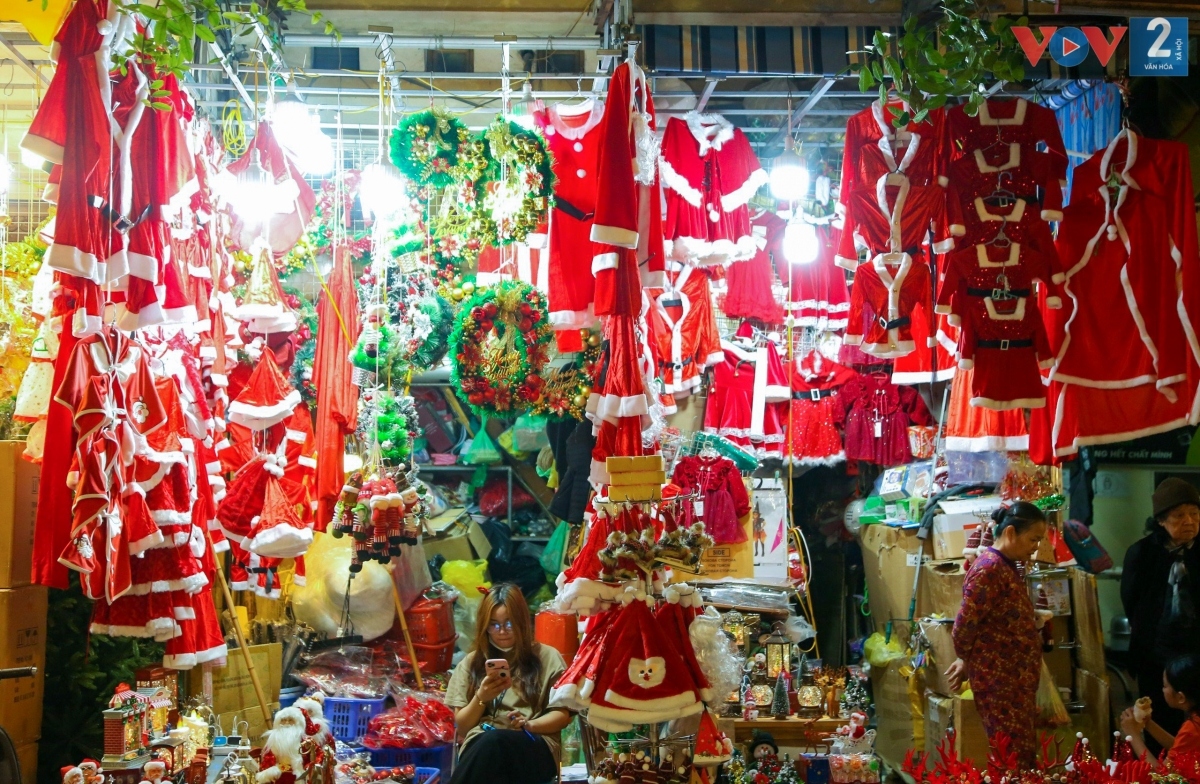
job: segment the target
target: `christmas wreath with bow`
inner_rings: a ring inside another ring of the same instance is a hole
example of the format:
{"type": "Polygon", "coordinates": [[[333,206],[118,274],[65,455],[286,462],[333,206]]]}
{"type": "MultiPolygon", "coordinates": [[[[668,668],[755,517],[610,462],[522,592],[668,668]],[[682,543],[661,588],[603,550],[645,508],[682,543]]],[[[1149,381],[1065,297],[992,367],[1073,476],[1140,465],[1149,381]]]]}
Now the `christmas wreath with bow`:
{"type": "Polygon", "coordinates": [[[525,129],[513,122],[498,118],[482,133],[487,169],[479,182],[480,194],[478,200],[483,205],[484,227],[487,241],[501,246],[525,240],[545,218],[554,179],[551,167],[551,157],[542,138],[536,133],[525,129]]]}
{"type": "Polygon", "coordinates": [[[417,185],[418,189],[444,188],[456,182],[474,181],[480,171],[481,145],[462,122],[443,110],[435,108],[408,116],[392,134],[390,145],[391,160],[406,179],[417,185]]]}
{"type": "Polygon", "coordinates": [[[538,401],[545,383],[540,374],[548,359],[548,347],[552,334],[544,295],[528,284],[506,280],[494,287],[476,290],[459,312],[451,336],[451,384],[480,419],[491,416],[510,417],[521,413],[538,401]]]}
{"type": "Polygon", "coordinates": [[[531,408],[531,414],[546,416],[559,421],[569,418],[580,420],[584,419],[588,398],[592,391],[592,385],[602,353],[602,340],[599,334],[583,329],[584,348],[567,362],[548,367],[542,374],[544,382],[542,393],[531,408]]]}

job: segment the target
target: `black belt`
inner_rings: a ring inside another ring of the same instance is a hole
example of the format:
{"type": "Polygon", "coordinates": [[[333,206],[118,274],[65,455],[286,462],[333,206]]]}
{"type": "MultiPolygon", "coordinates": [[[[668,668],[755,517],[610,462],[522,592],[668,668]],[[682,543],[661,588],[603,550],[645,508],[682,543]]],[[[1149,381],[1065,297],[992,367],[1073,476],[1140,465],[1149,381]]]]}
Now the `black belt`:
{"type": "Polygon", "coordinates": [[[685,367],[693,363],[695,358],[688,358],[679,363],[671,362],[666,362],[660,363],[660,369],[673,369],[677,371],[681,371],[685,367]]]}
{"type": "Polygon", "coordinates": [[[975,343],[978,348],[982,348],[1006,350],[1013,348],[1032,348],[1034,344],[1032,339],[1009,340],[1005,339],[1003,340],[979,340],[975,343]]]}
{"type": "Polygon", "coordinates": [[[981,288],[967,287],[967,295],[978,297],[990,297],[996,299],[1001,299],[1013,297],[1029,297],[1031,294],[1031,289],[1026,288],[1020,289],[1009,289],[995,288],[989,289],[981,288]]]}
{"type": "Polygon", "coordinates": [[[576,220],[583,221],[591,220],[595,214],[594,212],[585,212],[562,197],[560,196],[555,196],[555,205],[557,208],[576,220]]]}
{"type": "Polygon", "coordinates": [[[815,402],[823,398],[831,396],[835,394],[835,390],[831,389],[825,390],[813,389],[806,392],[797,391],[793,392],[793,398],[800,400],[808,399],[815,402]]]}
{"type": "Polygon", "coordinates": [[[147,205],[140,215],[135,216],[132,220],[126,218],[118,212],[105,200],[99,196],[93,195],[88,198],[89,206],[100,211],[102,216],[113,224],[114,228],[121,233],[125,233],[146,219],[150,214],[151,206],[147,205]]]}
{"type": "Polygon", "coordinates": [[[889,321],[882,317],[878,318],[878,322],[881,327],[888,330],[909,325],[911,321],[910,317],[905,316],[891,321],[889,321]]]}

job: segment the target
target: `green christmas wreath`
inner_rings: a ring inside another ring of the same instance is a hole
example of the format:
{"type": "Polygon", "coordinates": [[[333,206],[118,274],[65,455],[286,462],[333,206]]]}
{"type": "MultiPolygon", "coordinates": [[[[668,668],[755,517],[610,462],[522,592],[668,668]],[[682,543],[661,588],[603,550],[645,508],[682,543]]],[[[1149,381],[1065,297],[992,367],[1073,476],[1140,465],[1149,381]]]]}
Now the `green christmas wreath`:
{"type": "Polygon", "coordinates": [[[541,135],[498,117],[482,134],[484,154],[487,162],[487,169],[478,184],[480,191],[478,199],[486,217],[485,232],[490,243],[504,245],[523,241],[544,221],[554,180],[551,166],[552,158],[541,135]]]}
{"type": "Polygon", "coordinates": [[[409,115],[393,132],[390,143],[391,159],[404,177],[421,189],[429,187],[444,188],[454,183],[476,179],[481,169],[481,146],[462,122],[443,110],[437,108],[409,115]]]}
{"type": "Polygon", "coordinates": [[[545,383],[540,374],[548,359],[548,345],[552,335],[544,295],[530,285],[514,281],[505,281],[492,288],[478,289],[459,311],[451,336],[451,382],[458,394],[480,418],[493,416],[507,418],[520,414],[538,401],[545,383]]]}

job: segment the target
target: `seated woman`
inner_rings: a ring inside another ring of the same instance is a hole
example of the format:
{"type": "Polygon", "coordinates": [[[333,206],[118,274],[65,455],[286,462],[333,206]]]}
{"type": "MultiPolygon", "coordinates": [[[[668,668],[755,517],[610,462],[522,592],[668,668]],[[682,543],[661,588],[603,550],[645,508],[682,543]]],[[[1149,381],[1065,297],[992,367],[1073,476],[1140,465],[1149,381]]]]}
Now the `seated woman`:
{"type": "Polygon", "coordinates": [[[1138,721],[1133,706],[1124,711],[1119,719],[1122,732],[1129,736],[1134,753],[1139,758],[1145,757],[1152,768],[1159,768],[1162,764],[1152,755],[1148,755],[1143,732],[1147,731],[1166,750],[1168,763],[1182,763],[1185,755],[1193,762],[1200,764],[1200,655],[1190,654],[1168,661],[1164,671],[1162,693],[1167,705],[1184,713],[1184,719],[1178,732],[1173,736],[1151,719],[1144,725],[1138,721]]]}
{"type": "Polygon", "coordinates": [[[518,586],[505,583],[495,585],[483,599],[479,610],[474,646],[454,670],[446,692],[445,704],[456,711],[457,732],[462,745],[450,784],[548,784],[557,780],[562,729],[573,719],[569,710],[549,704],[550,689],[567,668],[561,655],[555,648],[535,642],[528,606],[518,586]]]}

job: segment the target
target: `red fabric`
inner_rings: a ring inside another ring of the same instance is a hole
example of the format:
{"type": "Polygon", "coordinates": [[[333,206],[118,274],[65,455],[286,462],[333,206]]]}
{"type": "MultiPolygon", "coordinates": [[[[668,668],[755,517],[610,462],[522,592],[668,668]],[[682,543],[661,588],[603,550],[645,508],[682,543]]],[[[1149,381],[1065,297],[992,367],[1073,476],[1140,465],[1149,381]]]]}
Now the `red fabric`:
{"type": "MultiPolygon", "coordinates": [[[[38,584],[61,589],[69,587],[67,569],[57,561],[69,539],[72,526],[72,495],[67,490],[66,482],[76,441],[76,433],[73,423],[73,410],[51,402],[47,416],[45,448],[38,490],[32,566],[32,581],[38,584]]],[[[58,391],[67,375],[76,344],[76,339],[67,328],[63,330],[57,355],[52,388],[58,391]]]]}
{"type": "Polygon", "coordinates": [[[1167,755],[1168,763],[1178,762],[1176,758],[1186,754],[1195,755],[1200,755],[1200,717],[1193,713],[1184,722],[1175,736],[1173,744],[1167,755]]]}
{"type": "Polygon", "coordinates": [[[917,349],[913,334],[913,324],[919,319],[929,320],[929,303],[931,296],[930,271],[922,256],[914,258],[907,253],[877,255],[871,263],[861,265],[856,272],[851,298],[847,327],[844,340],[846,344],[857,346],[866,353],[881,357],[901,357],[917,349]]]}
{"type": "Polygon", "coordinates": [[[358,309],[358,299],[348,250],[342,248],[335,255],[335,265],[330,274],[328,290],[321,293],[317,310],[318,325],[313,368],[313,381],[317,391],[316,446],[317,461],[315,494],[317,502],[316,529],[322,532],[330,520],[342,488],[344,476],[340,457],[345,451],[345,437],[356,430],[358,390],[353,384],[347,357],[357,341],[361,327],[358,309]]]}
{"type": "Polygon", "coordinates": [[[547,279],[548,304],[551,324],[559,330],[584,328],[595,324],[593,303],[595,284],[592,268],[592,245],[590,236],[597,204],[598,160],[602,136],[601,124],[605,111],[604,102],[589,100],[575,106],[559,105],[535,114],[535,121],[542,130],[553,159],[553,169],[556,179],[549,223],[549,267],[547,279]]]}
{"type": "Polygon", "coordinates": [[[846,460],[841,433],[838,428],[845,422],[845,407],[838,398],[839,388],[857,376],[856,372],[830,360],[814,350],[789,367],[790,386],[794,393],[785,422],[788,434],[785,444],[785,459],[799,465],[830,465],[846,460]]]}
{"type": "Polygon", "coordinates": [[[312,189],[291,159],[275,139],[268,123],[260,122],[249,147],[242,156],[228,165],[226,173],[235,176],[249,167],[255,149],[259,150],[261,166],[280,183],[290,179],[299,193],[289,211],[274,214],[264,220],[245,221],[235,210],[230,210],[231,236],[237,248],[251,253],[256,240],[264,238],[269,241],[272,252],[279,257],[290,250],[303,235],[314,213],[316,198],[312,189]]]}
{"type": "Polygon", "coordinates": [[[942,174],[945,160],[943,123],[945,115],[941,109],[931,111],[924,122],[910,124],[898,134],[892,123],[891,108],[903,108],[903,104],[894,101],[885,111],[877,100],[869,107],[852,116],[847,122],[844,158],[839,202],[843,209],[850,203],[850,198],[856,191],[864,189],[873,192],[879,179],[893,172],[903,173],[915,186],[937,185],[942,174]]]}
{"type": "Polygon", "coordinates": [[[738,519],[742,518],[750,512],[749,496],[739,472],[733,462],[726,458],[718,457],[709,459],[698,456],[687,456],[678,461],[672,475],[672,482],[680,487],[685,493],[699,491],[723,490],[729,493],[734,503],[734,511],[738,519]]]}
{"type": "MultiPolygon", "coordinates": [[[[755,252],[752,258],[730,264],[726,272],[727,293],[721,308],[729,318],[756,318],[768,324],[781,324],[784,320],[784,312],[773,290],[774,278],[771,261],[771,254],[779,251],[784,223],[778,216],[766,211],[760,211],[752,220],[753,240],[755,244],[755,252]]],[[[843,275],[842,280],[843,291],[845,286],[843,275]]]]}
{"type": "Polygon", "coordinates": [[[1052,246],[1043,249],[1040,237],[1033,236],[1029,243],[1014,242],[1006,247],[981,244],[965,247],[947,254],[943,262],[945,273],[939,287],[936,309],[938,313],[961,317],[961,310],[971,299],[966,290],[970,288],[989,290],[1004,288],[1006,279],[1009,289],[1031,289],[1035,280],[1048,288],[1054,306],[1061,306],[1061,282],[1064,276],[1059,268],[1057,253],[1052,246]]]}
{"type": "Polygon", "coordinates": [[[949,166],[949,185],[953,187],[960,198],[971,199],[977,196],[988,196],[1001,187],[1028,201],[1038,201],[1041,205],[1040,217],[1044,220],[1060,220],[1063,203],[1063,194],[1053,156],[1049,153],[1040,152],[1013,142],[1004,145],[993,142],[983,147],[965,151],[964,155],[949,166]]]}
{"type": "Polygon", "coordinates": [[[975,118],[968,116],[963,105],[952,107],[946,113],[946,132],[951,159],[971,154],[973,150],[995,143],[1019,143],[1024,150],[1033,150],[1038,143],[1044,143],[1051,157],[1056,177],[1065,184],[1068,159],[1054,110],[1028,102],[1024,99],[1004,99],[994,98],[986,101],[975,118]]]}
{"type": "Polygon", "coordinates": [[[664,237],[674,258],[700,264],[719,264],[750,258],[755,252],[747,203],[767,178],[745,134],[720,115],[691,112],[683,119],[673,117],[668,121],[662,144],[660,167],[667,208],[664,237]]]}
{"type": "Polygon", "coordinates": [[[994,301],[991,297],[983,298],[973,297],[965,309],[960,342],[960,366],[973,369],[971,405],[1000,410],[1044,407],[1045,395],[1040,368],[1049,366],[1054,360],[1035,300],[1024,296],[1008,301],[994,301]],[[984,347],[978,345],[979,341],[1032,341],[1030,347],[984,347]]]}
{"type": "Polygon", "coordinates": [[[704,430],[723,436],[760,458],[780,457],[784,439],[782,419],[783,403],[789,399],[784,368],[773,345],[747,349],[732,343],[723,343],[723,361],[714,367],[712,388],[706,401],[704,430]]]}
{"type": "Polygon", "coordinates": [[[689,396],[699,386],[703,370],[723,358],[716,324],[709,281],[703,270],[687,267],[674,278],[674,288],[662,290],[651,289],[646,292],[652,301],[653,325],[651,332],[654,341],[653,352],[658,361],[658,376],[662,379],[664,391],[677,397],[689,396]]]}
{"type": "Polygon", "coordinates": [[[953,246],[946,209],[947,199],[944,190],[937,186],[912,186],[906,182],[896,187],[884,186],[881,181],[877,189],[855,191],[846,201],[847,212],[837,255],[837,264],[851,270],[858,266],[858,244],[868,250],[868,259],[880,253],[906,251],[911,253],[925,244],[928,235],[932,230],[935,250],[941,252],[953,246]]]}
{"type": "Polygon", "coordinates": [[[971,405],[973,370],[965,369],[955,374],[951,387],[944,430],[947,451],[979,452],[984,451],[1024,451],[1029,449],[1030,443],[1023,412],[1019,410],[998,411],[971,405]]]}
{"type": "Polygon", "coordinates": [[[909,462],[912,458],[907,435],[908,425],[931,425],[933,419],[919,394],[911,387],[893,385],[888,377],[882,374],[856,376],[844,384],[838,397],[846,411],[845,428],[845,451],[848,460],[863,460],[887,467],[909,462]]]}

